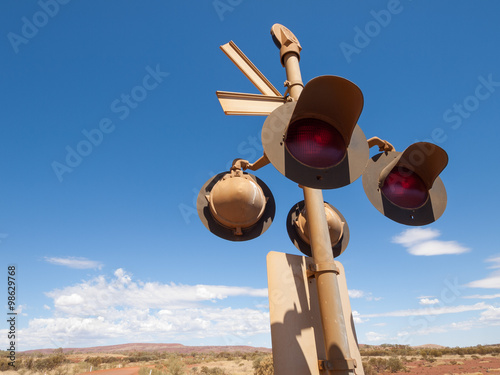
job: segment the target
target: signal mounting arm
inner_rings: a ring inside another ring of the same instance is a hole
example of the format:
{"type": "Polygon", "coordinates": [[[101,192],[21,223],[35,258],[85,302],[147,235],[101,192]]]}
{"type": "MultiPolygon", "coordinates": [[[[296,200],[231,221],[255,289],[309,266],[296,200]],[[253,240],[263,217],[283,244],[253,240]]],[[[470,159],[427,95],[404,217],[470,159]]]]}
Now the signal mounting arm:
{"type": "Polygon", "coordinates": [[[375,146],[379,146],[379,151],[389,152],[392,151],[396,151],[393,145],[387,141],[383,140],[378,137],[373,137],[367,140],[369,149],[370,148],[375,146]]]}
{"type": "Polygon", "coordinates": [[[269,159],[267,158],[266,154],[263,154],[263,156],[253,163],[250,163],[249,161],[242,159],[239,158],[234,160],[232,165],[231,170],[237,169],[244,170],[248,169],[254,171],[255,171],[265,166],[270,163],[269,159]]]}

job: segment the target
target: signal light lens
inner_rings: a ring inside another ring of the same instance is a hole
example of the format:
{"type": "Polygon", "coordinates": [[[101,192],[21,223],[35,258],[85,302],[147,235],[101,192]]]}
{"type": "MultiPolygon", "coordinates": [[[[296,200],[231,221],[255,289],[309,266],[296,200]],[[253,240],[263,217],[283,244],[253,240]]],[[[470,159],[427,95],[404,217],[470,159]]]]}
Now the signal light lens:
{"type": "Polygon", "coordinates": [[[316,168],[326,168],[334,166],[340,163],[346,155],[347,148],[341,134],[331,125],[321,120],[308,118],[299,120],[292,123],[288,128],[285,141],[285,145],[292,156],[300,162],[308,166],[316,168]]]}
{"type": "Polygon", "coordinates": [[[387,199],[398,206],[409,209],[415,209],[424,205],[428,199],[429,193],[422,179],[418,175],[407,168],[403,167],[395,167],[387,176],[381,189],[382,192],[387,199]]]}

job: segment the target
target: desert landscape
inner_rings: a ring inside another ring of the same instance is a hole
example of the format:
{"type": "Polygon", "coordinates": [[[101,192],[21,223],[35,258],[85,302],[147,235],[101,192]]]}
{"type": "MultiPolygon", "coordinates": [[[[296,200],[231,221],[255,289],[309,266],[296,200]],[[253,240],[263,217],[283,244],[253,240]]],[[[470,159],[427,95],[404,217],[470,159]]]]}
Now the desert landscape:
{"type": "MultiPolygon", "coordinates": [[[[16,353],[15,369],[9,365],[8,352],[1,351],[0,370],[6,375],[77,375],[91,373],[95,375],[261,375],[274,375],[271,349],[246,346],[186,346],[179,344],[125,344],[119,345],[82,348],[67,348],[32,350],[16,353]]],[[[361,345],[360,349],[363,360],[365,375],[394,374],[463,375],[473,375],[500,374],[500,345],[449,348],[437,345],[410,346],[385,344],[378,346],[361,345]]]]}

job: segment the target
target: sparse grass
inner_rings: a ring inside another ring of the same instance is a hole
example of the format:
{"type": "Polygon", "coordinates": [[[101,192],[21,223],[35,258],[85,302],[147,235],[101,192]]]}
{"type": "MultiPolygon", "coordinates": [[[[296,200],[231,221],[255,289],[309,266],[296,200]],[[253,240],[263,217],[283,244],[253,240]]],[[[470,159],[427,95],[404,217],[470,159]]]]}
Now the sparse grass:
{"type": "MultiPolygon", "coordinates": [[[[241,360],[237,362],[235,361],[216,361],[197,365],[197,370],[196,374],[203,374],[201,371],[203,367],[210,369],[214,369],[218,368],[228,374],[233,375],[244,375],[253,374],[252,365],[253,361],[247,360],[241,360]]],[[[193,372],[187,372],[190,374],[193,372]]]]}
{"type": "MultiPolygon", "coordinates": [[[[89,371],[91,366],[93,371],[126,367],[141,367],[139,375],[166,375],[260,375],[259,371],[266,375],[270,374],[271,357],[269,353],[252,352],[248,353],[233,352],[176,354],[165,352],[135,352],[116,354],[94,353],[96,354],[78,353],[64,354],[60,351],[49,355],[40,354],[18,355],[16,359],[17,371],[3,371],[1,375],[78,375],[89,371]]],[[[464,373],[469,371],[468,375],[484,375],[488,372],[500,375],[500,368],[487,368],[498,367],[494,357],[500,352],[500,346],[480,346],[468,348],[417,348],[386,345],[374,347],[363,347],[362,351],[365,374],[370,375],[406,371],[413,372],[441,368],[449,373],[464,373]],[[445,366],[456,366],[456,370],[451,371],[445,366]]]]}

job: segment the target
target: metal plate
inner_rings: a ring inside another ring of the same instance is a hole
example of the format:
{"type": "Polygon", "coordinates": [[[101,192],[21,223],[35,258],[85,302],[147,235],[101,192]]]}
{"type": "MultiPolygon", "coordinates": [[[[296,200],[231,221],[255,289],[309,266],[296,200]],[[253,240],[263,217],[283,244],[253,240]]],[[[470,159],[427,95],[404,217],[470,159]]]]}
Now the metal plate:
{"type": "MultiPolygon", "coordinates": [[[[313,264],[312,258],[276,252],[270,252],[267,256],[268,284],[274,371],[275,375],[313,375],[326,374],[326,371],[320,371],[318,367],[318,359],[326,358],[317,290],[315,278],[308,278],[307,273],[308,267],[313,264]]],[[[340,273],[337,277],[341,299],[343,317],[346,324],[346,331],[350,354],[357,362],[357,366],[354,371],[354,375],[364,375],[348,293],[344,268],[340,262],[334,261],[340,273]]]]}

